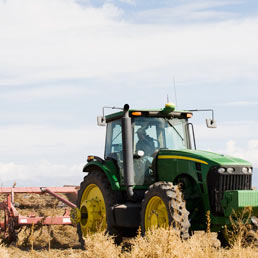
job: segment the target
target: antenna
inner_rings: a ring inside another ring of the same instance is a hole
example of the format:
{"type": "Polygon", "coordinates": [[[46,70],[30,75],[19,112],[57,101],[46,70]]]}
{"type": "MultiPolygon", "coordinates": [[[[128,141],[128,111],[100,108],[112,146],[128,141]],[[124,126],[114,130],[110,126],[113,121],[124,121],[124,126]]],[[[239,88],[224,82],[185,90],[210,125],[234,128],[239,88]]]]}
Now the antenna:
{"type": "Polygon", "coordinates": [[[167,94],[167,103],[169,103],[169,94],[167,94]]]}
{"type": "Polygon", "coordinates": [[[176,86],[175,81],[175,76],[173,76],[174,92],[175,95],[176,107],[178,103],[177,102],[176,86]]]}

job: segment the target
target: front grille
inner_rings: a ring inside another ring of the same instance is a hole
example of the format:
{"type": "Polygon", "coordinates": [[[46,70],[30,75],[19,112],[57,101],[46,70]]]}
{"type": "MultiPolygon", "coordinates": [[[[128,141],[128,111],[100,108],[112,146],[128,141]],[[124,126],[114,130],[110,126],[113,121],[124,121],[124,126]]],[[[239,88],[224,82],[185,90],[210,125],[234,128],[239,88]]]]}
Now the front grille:
{"type": "Polygon", "coordinates": [[[241,172],[242,168],[242,167],[235,168],[235,172],[231,174],[227,173],[219,173],[217,167],[214,167],[210,169],[210,170],[207,177],[208,188],[210,205],[212,213],[215,215],[223,215],[223,210],[221,206],[221,202],[223,198],[224,191],[229,190],[250,190],[251,188],[251,181],[252,175],[250,174],[245,174],[241,172]]]}

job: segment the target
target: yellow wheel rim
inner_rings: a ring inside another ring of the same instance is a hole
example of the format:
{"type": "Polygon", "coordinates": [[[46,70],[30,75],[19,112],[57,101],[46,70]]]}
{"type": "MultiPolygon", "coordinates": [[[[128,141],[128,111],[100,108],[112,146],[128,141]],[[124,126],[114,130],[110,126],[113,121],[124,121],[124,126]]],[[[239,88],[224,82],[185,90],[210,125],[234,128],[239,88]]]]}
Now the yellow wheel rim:
{"type": "Polygon", "coordinates": [[[148,203],[145,210],[145,230],[147,230],[159,227],[168,227],[169,224],[168,219],[168,215],[165,203],[163,201],[160,197],[156,196],[155,196],[151,198],[148,203]]]}
{"type": "Polygon", "coordinates": [[[84,236],[88,233],[93,232],[104,230],[106,227],[106,210],[104,198],[102,193],[100,189],[97,185],[93,184],[89,184],[85,189],[82,195],[80,206],[80,214],[81,212],[80,221],[81,229],[84,236]]]}

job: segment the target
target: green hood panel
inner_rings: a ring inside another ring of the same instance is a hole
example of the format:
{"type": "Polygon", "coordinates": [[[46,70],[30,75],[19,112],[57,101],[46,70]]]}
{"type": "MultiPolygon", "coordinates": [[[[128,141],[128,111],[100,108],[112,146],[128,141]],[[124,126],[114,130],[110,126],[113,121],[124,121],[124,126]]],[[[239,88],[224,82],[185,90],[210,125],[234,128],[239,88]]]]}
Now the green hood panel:
{"type": "Polygon", "coordinates": [[[184,159],[185,156],[187,161],[189,157],[193,161],[199,162],[204,164],[207,163],[210,165],[231,166],[235,166],[239,165],[244,166],[251,166],[251,163],[242,159],[233,157],[231,156],[220,154],[215,153],[206,151],[196,150],[160,150],[159,154],[159,158],[163,158],[160,156],[163,156],[169,158],[169,156],[171,156],[170,158],[175,158],[184,159]]]}

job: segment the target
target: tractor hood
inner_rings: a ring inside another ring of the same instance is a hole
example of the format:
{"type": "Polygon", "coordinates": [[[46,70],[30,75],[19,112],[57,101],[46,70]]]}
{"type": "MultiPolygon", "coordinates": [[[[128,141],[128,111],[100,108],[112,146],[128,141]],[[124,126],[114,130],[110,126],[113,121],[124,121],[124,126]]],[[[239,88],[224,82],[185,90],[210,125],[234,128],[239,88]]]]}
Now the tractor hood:
{"type": "Polygon", "coordinates": [[[219,154],[211,152],[198,150],[163,150],[161,149],[159,153],[159,159],[175,159],[190,160],[208,165],[230,166],[251,166],[253,165],[249,162],[245,160],[230,156],[222,154],[219,154]]]}

